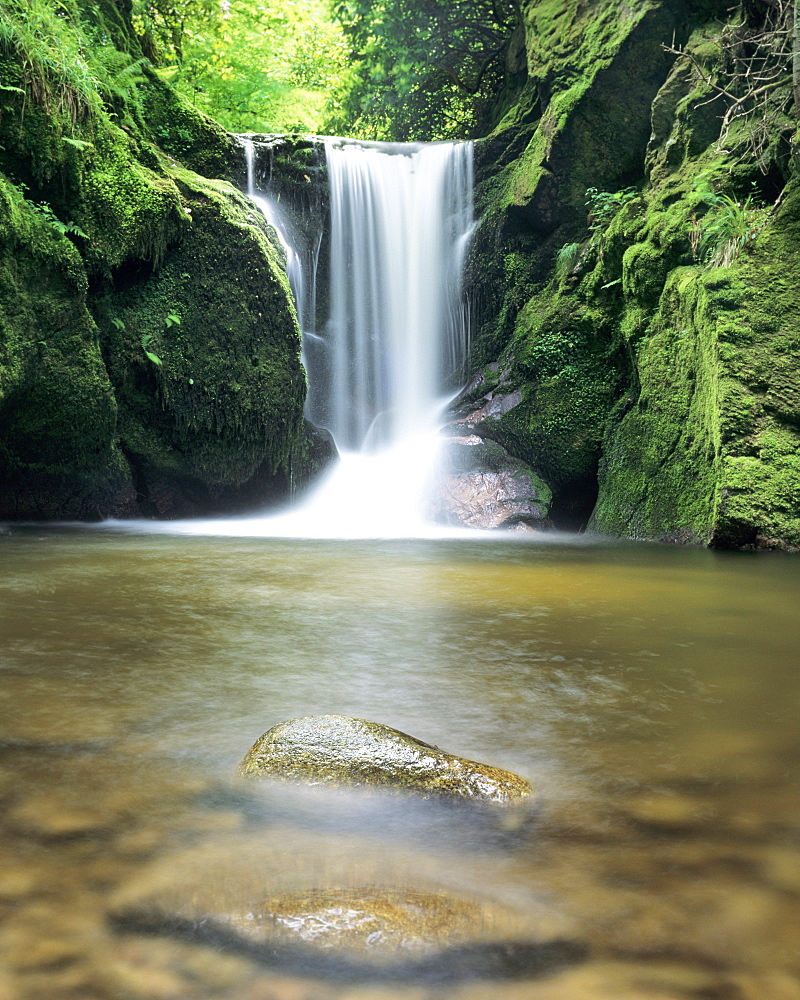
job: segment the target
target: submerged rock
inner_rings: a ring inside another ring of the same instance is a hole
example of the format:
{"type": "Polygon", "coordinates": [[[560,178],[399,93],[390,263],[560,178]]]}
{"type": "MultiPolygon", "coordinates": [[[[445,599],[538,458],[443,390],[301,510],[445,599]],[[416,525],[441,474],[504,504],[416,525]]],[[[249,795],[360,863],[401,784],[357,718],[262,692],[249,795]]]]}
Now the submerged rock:
{"type": "Polygon", "coordinates": [[[425,797],[443,797],[509,806],[531,803],[533,791],[529,781],[513,773],[455,756],[390,727],[362,719],[333,715],[293,719],[273,727],[256,742],[241,763],[239,771],[245,777],[266,777],[312,784],[371,786],[410,792],[425,797]]]}
{"type": "Polygon", "coordinates": [[[468,853],[430,852],[371,835],[312,832],[284,823],[259,827],[257,831],[215,836],[205,843],[163,854],[137,870],[109,896],[108,917],[121,930],[205,943],[274,968],[323,977],[407,982],[447,978],[451,980],[541,975],[584,956],[575,922],[552,905],[552,897],[527,896],[520,908],[497,899],[500,871],[506,871],[506,860],[468,853]]]}
{"type": "Polygon", "coordinates": [[[301,944],[351,955],[422,955],[472,939],[477,933],[498,922],[498,915],[475,902],[440,892],[365,887],[342,889],[319,889],[277,896],[267,900],[258,912],[249,912],[240,916],[228,915],[229,926],[250,941],[267,943],[301,944]]]}
{"type": "Polygon", "coordinates": [[[314,889],[270,897],[252,909],[238,908],[205,912],[195,909],[173,912],[146,905],[116,906],[111,917],[123,929],[166,934],[180,938],[206,942],[278,967],[331,977],[416,980],[459,980],[541,975],[583,959],[587,950],[577,941],[560,937],[541,939],[526,919],[501,906],[440,891],[370,887],[314,889]]]}

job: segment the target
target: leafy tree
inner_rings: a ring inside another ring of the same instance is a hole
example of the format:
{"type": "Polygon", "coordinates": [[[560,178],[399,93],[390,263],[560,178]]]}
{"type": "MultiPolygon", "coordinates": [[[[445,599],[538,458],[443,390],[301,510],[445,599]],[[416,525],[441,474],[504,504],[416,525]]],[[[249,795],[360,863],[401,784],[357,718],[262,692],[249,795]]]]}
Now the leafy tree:
{"type": "Polygon", "coordinates": [[[134,20],[145,51],[166,78],[200,108],[234,131],[317,131],[329,93],[338,85],[344,70],[346,47],[340,27],[332,20],[325,0],[134,0],[134,20]]]}
{"type": "Polygon", "coordinates": [[[502,84],[509,41],[521,22],[517,0],[333,0],[333,10],[351,47],[351,63],[328,124],[335,130],[366,137],[406,140],[446,138],[470,134],[502,84]]]}

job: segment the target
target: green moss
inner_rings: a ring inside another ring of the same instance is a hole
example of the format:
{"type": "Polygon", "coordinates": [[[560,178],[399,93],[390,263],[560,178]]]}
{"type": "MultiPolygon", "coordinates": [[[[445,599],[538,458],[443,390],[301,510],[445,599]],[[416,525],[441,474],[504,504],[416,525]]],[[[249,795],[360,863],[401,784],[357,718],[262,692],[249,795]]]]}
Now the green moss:
{"type": "Polygon", "coordinates": [[[67,0],[63,20],[39,3],[36,24],[18,21],[14,42],[0,51],[0,85],[6,88],[0,126],[0,166],[10,179],[0,183],[0,303],[0,458],[5,481],[0,517],[95,517],[106,513],[170,515],[257,505],[289,489],[291,455],[299,454],[303,468],[321,459],[301,418],[306,383],[299,362],[299,334],[287,282],[262,216],[225,183],[206,180],[177,163],[176,154],[211,169],[222,169],[237,141],[184,104],[143,66],[125,3],[67,0]],[[63,68],[54,54],[67,22],[81,59],[63,68]]]}
{"type": "Polygon", "coordinates": [[[533,790],[528,781],[513,773],[455,756],[390,727],[367,720],[335,715],[323,715],[293,719],[275,726],[257,740],[240,765],[239,774],[249,778],[269,778],[317,785],[377,787],[414,794],[422,798],[433,797],[458,798],[501,809],[530,804],[533,790]]]}
{"type": "Polygon", "coordinates": [[[719,547],[739,547],[750,546],[800,549],[800,462],[793,441],[794,450],[787,454],[784,450],[762,449],[757,457],[726,456],[723,467],[725,485],[722,492],[722,507],[713,542],[719,547]]]}
{"type": "Polygon", "coordinates": [[[721,111],[711,89],[687,59],[659,63],[659,41],[678,44],[684,30],[687,48],[710,74],[726,72],[719,59],[720,4],[692,5],[690,20],[667,31],[670,4],[646,4],[617,18],[617,4],[527,3],[528,66],[538,95],[507,116],[486,146],[497,150],[507,136],[501,169],[480,183],[490,201],[489,226],[479,231],[476,249],[484,268],[476,363],[485,364],[493,350],[507,360],[524,401],[498,421],[498,440],[539,467],[554,487],[554,511],[600,456],[598,500],[591,527],[610,534],[727,545],[797,545],[798,502],[793,483],[800,431],[799,292],[791,276],[800,264],[800,195],[790,186],[777,213],[768,209],[788,171],[777,133],[765,145],[760,165],[717,149],[721,111]],[[701,264],[698,242],[714,218],[709,192],[740,202],[754,183],[768,203],[751,214],[762,230],[756,239],[751,233],[728,268],[701,264]],[[589,234],[584,201],[588,186],[612,192],[633,184],[641,194],[620,209],[606,227],[589,234]],[[500,282],[499,261],[524,253],[528,272],[501,295],[492,289],[500,282]],[[552,276],[562,247],[582,247],[569,273],[552,276]],[[522,149],[511,133],[522,119],[535,126],[522,149]]]}
{"type": "Polygon", "coordinates": [[[669,264],[660,248],[649,242],[635,244],[627,249],[623,256],[623,290],[625,295],[646,306],[653,306],[657,303],[663,289],[669,269],[669,264]]]}
{"type": "Polygon", "coordinates": [[[241,152],[235,139],[217,123],[190,105],[151,70],[146,70],[146,83],[141,89],[144,119],[149,136],[159,147],[188,167],[206,176],[232,178],[237,155],[241,152]]]}
{"type": "Polygon", "coordinates": [[[171,178],[158,173],[139,162],[135,156],[135,147],[121,130],[112,127],[100,134],[95,143],[96,151],[85,171],[81,188],[81,205],[78,220],[90,238],[85,252],[91,270],[114,270],[132,258],[159,264],[165,255],[167,247],[179,239],[187,223],[186,211],[177,188],[171,178]]]}
{"type": "Polygon", "coordinates": [[[127,471],[115,447],[116,404],[97,341],[97,330],[83,302],[88,283],[76,247],[26,202],[20,190],[0,177],[0,429],[0,479],[4,485],[0,501],[0,517],[97,517],[111,493],[123,487],[127,471]]]}
{"type": "Polygon", "coordinates": [[[657,43],[678,27],[667,8],[651,1],[621,10],[616,3],[599,3],[588,9],[577,1],[566,6],[562,3],[528,4],[526,10],[530,87],[547,88],[549,99],[530,144],[518,159],[509,180],[506,195],[509,204],[522,207],[545,231],[585,216],[585,193],[588,186],[611,190],[639,163],[651,131],[646,109],[667,74],[668,65],[657,43]]]}
{"type": "Polygon", "coordinates": [[[511,454],[534,467],[553,492],[552,516],[557,523],[573,527],[585,523],[594,500],[594,484],[606,422],[626,377],[624,361],[619,355],[619,339],[610,327],[598,328],[599,314],[566,298],[552,302],[545,295],[531,299],[518,316],[514,336],[505,356],[503,391],[520,389],[522,401],[500,417],[483,423],[481,433],[501,443],[511,454]]]}
{"type": "Polygon", "coordinates": [[[600,473],[600,494],[590,527],[603,533],[639,538],[707,542],[712,534],[716,509],[720,438],[718,401],[719,378],[714,327],[706,291],[698,274],[691,268],[672,273],[649,334],[640,341],[635,356],[639,392],[621,400],[615,420],[609,426],[600,473]]]}
{"type": "Polygon", "coordinates": [[[290,452],[300,430],[305,383],[299,360],[299,335],[285,275],[280,269],[261,216],[230,186],[175,169],[174,178],[181,188],[193,220],[187,234],[156,273],[103,299],[97,308],[109,369],[122,412],[121,437],[123,445],[151,476],[178,474],[193,477],[213,487],[245,483],[266,462],[271,472],[288,468],[290,452]],[[149,359],[142,345],[143,337],[149,351],[162,360],[160,366],[149,359]]]}
{"type": "Polygon", "coordinates": [[[762,232],[753,249],[743,254],[737,262],[735,286],[711,288],[725,323],[726,343],[720,358],[730,386],[722,401],[721,417],[725,431],[724,461],[721,474],[719,523],[715,537],[716,544],[775,544],[775,539],[789,546],[800,546],[800,496],[797,473],[800,450],[800,333],[796,322],[800,311],[800,290],[791,276],[800,257],[800,189],[795,185],[788,191],[773,224],[762,232]]]}

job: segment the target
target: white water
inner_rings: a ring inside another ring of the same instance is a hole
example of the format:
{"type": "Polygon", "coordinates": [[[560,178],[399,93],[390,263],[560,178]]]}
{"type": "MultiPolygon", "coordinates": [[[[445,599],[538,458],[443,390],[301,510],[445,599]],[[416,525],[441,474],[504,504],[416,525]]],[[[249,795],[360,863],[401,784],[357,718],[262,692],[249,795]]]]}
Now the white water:
{"type": "Polygon", "coordinates": [[[438,422],[448,391],[453,392],[462,373],[468,342],[468,325],[462,300],[461,277],[468,238],[473,226],[471,144],[369,144],[330,139],[325,143],[331,195],[331,308],[323,342],[315,344],[308,408],[309,419],[333,432],[341,460],[320,486],[294,510],[265,523],[266,532],[334,537],[392,537],[437,535],[444,530],[426,518],[427,502],[439,455],[438,422]]]}
{"type": "Polygon", "coordinates": [[[367,144],[336,140],[325,141],[331,194],[331,311],[326,333],[329,382],[311,391],[311,419],[330,429],[340,449],[374,451],[400,444],[434,428],[439,400],[461,375],[467,344],[460,281],[466,235],[472,228],[471,144],[367,144]]]}
{"type": "MultiPolygon", "coordinates": [[[[404,144],[364,143],[330,138],[325,142],[331,194],[331,260],[330,317],[323,335],[313,333],[314,316],[304,315],[304,303],[314,300],[314,291],[306,288],[300,256],[292,246],[289,224],[274,200],[255,191],[253,143],[245,139],[249,195],[275,229],[286,252],[288,274],[298,306],[310,383],[307,413],[311,421],[332,431],[341,459],[309,494],[285,513],[220,520],[147,523],[146,530],[255,536],[337,538],[475,536],[475,530],[446,528],[425,516],[440,449],[438,425],[446,401],[460,385],[468,344],[468,324],[461,286],[464,257],[473,226],[471,143],[404,144]]],[[[136,522],[116,522],[137,531],[136,522]]]]}
{"type": "Polygon", "coordinates": [[[306,329],[306,293],[304,273],[300,255],[293,245],[291,237],[291,226],[276,201],[268,195],[257,190],[255,180],[255,149],[251,139],[242,137],[246,162],[247,194],[264,216],[275,232],[286,257],[286,271],[295,302],[301,332],[306,329]]]}

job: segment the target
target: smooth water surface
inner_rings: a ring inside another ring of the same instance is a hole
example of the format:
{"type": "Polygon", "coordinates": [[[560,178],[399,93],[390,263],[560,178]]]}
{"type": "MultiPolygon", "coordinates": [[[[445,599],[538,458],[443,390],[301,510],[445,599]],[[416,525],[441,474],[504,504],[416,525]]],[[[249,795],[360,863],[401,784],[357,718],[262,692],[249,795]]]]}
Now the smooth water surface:
{"type": "Polygon", "coordinates": [[[0,733],[0,999],[223,998],[238,1000],[436,999],[665,1000],[795,1000],[800,994],[800,825],[797,644],[800,563],[785,555],[737,555],[569,539],[515,538],[373,542],[224,538],[18,528],[0,539],[1,716],[0,733]],[[256,905],[257,897],[297,889],[377,884],[439,889],[513,907],[543,936],[580,941],[589,958],[544,976],[450,983],[334,981],[159,933],[146,935],[113,919],[121,900],[147,890],[203,912],[256,905]],[[386,723],[460,755],[515,770],[535,782],[541,801],[536,826],[495,836],[479,824],[438,825],[408,804],[402,822],[385,824],[344,805],[338,812],[269,795],[234,778],[236,765],[258,735],[286,718],[319,713],[353,714],[386,723]]]}

